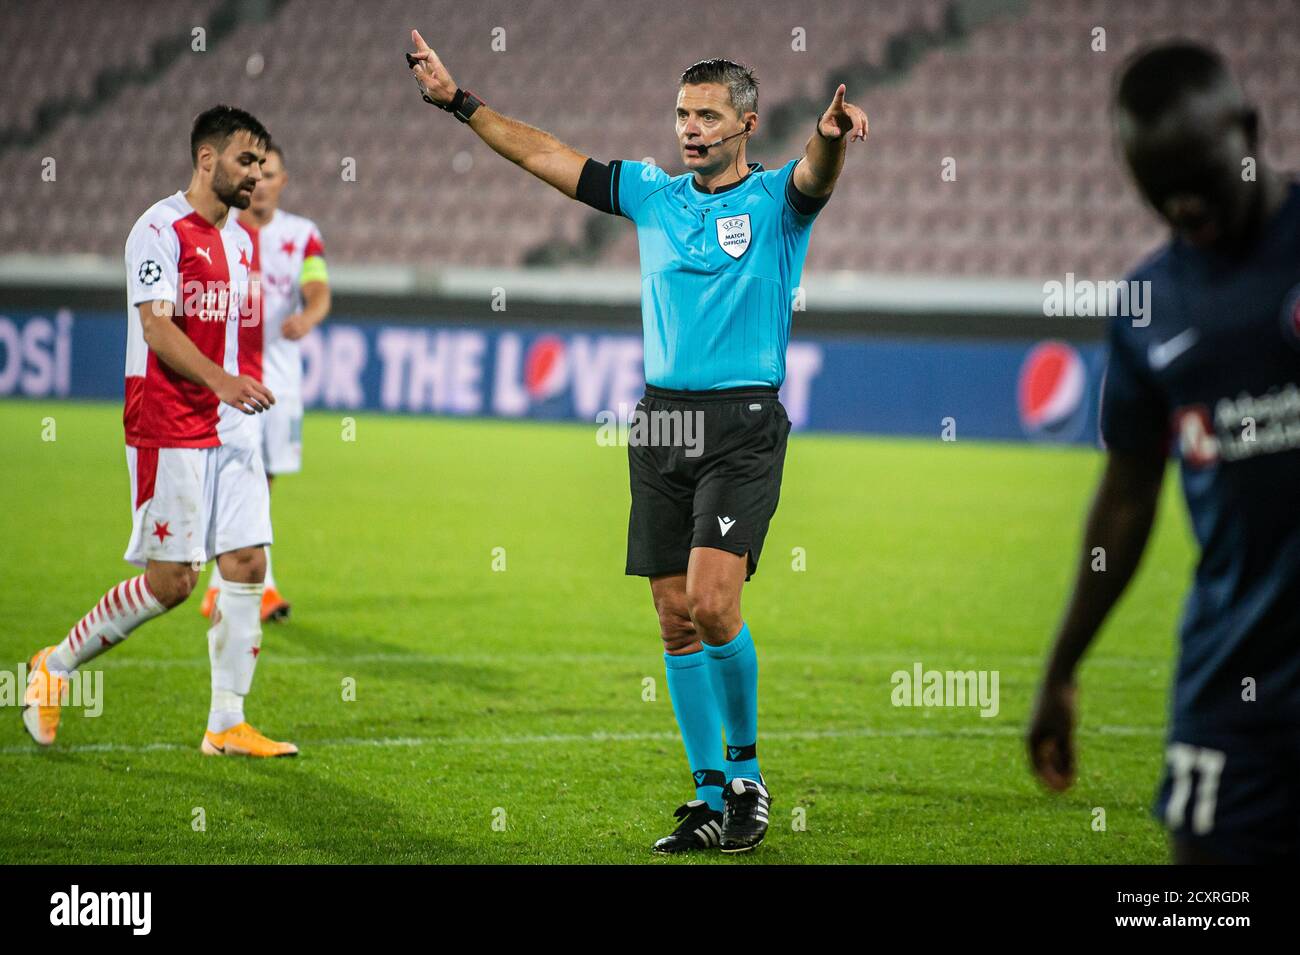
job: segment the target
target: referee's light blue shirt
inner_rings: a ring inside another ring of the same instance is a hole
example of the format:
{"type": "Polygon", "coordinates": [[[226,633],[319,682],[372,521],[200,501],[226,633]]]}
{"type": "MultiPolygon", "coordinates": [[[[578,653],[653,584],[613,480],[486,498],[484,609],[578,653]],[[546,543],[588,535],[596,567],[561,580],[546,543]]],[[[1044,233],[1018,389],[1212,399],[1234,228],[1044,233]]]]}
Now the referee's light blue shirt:
{"type": "Polygon", "coordinates": [[[647,384],[668,389],[707,390],[759,385],[780,387],[784,379],[794,291],[799,284],[816,211],[804,216],[792,206],[785,191],[798,159],[770,172],[757,163],[749,163],[750,173],[735,186],[710,195],[696,187],[691,173],[670,177],[654,164],[623,160],[612,163],[611,206],[636,224],[640,253],[645,376],[647,384]]]}

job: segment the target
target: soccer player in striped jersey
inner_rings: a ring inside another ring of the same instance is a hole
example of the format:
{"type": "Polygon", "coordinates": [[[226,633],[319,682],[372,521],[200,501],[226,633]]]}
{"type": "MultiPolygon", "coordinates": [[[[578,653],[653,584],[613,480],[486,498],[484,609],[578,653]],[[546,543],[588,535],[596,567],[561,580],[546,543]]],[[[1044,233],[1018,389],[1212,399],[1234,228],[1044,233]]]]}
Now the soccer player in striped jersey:
{"type": "Polygon", "coordinates": [[[212,702],[200,749],[206,755],[293,756],[298,747],[267,738],[248,723],[243,712],[260,652],[265,546],[271,542],[268,493],[254,418],[276,402],[259,380],[256,320],[249,293],[256,258],[252,240],[228,213],[247,206],[259,179],[269,135],[258,119],[239,109],[218,105],[198,115],[191,131],[192,176],[188,189],[157,202],[138,219],[127,240],[125,254],[128,296],[124,426],[132,502],[132,532],[124,558],[145,572],[111,588],[58,642],[33,655],[22,715],[25,727],[39,745],[54,744],[71,673],[122,642],[134,629],[184,602],[194,588],[202,564],[215,556],[224,578],[208,635],[212,702]]]}
{"type": "MultiPolygon", "coordinates": [[[[283,152],[278,142],[268,146],[262,175],[248,207],[239,212],[238,223],[255,235],[258,247],[260,300],[263,314],[262,380],[276,396],[276,403],[261,416],[261,447],[268,483],[273,485],[275,476],[301,471],[303,406],[301,388],[303,371],[300,340],[329,316],[331,297],[322,236],[312,220],[280,209],[280,196],[288,178],[283,152]]],[[[287,619],[291,606],[275,585],[269,546],[262,610],[262,621],[287,619]]],[[[211,581],[200,608],[204,616],[210,616],[221,583],[220,568],[214,565],[211,581]]]]}
{"type": "Polygon", "coordinates": [[[668,684],[696,795],[676,811],[677,827],[652,847],[662,853],[715,848],[737,853],[757,847],[767,833],[770,796],[757,756],[758,663],[749,628],[739,610],[742,586],[756,570],[768,524],[776,509],[790,422],[777,396],[784,377],[794,291],[799,282],[813,223],[835,187],[850,139],[865,140],[868,120],[860,108],[846,102],[843,84],[817,122],[802,156],[771,172],[745,158],[746,141],[758,130],[757,83],[749,69],[727,60],[703,60],[682,73],[675,103],[677,145],[687,173],[672,177],[650,162],[591,160],[542,131],[494,111],[455,83],[435,52],[413,31],[415,52],[407,57],[425,100],[454,114],[495,151],[572,198],[635,222],[640,247],[646,393],[633,416],[641,421],[692,422],[698,443],[687,441],[684,424],[668,443],[629,440],[631,495],[626,573],[648,577],[663,644],[668,684]]]}

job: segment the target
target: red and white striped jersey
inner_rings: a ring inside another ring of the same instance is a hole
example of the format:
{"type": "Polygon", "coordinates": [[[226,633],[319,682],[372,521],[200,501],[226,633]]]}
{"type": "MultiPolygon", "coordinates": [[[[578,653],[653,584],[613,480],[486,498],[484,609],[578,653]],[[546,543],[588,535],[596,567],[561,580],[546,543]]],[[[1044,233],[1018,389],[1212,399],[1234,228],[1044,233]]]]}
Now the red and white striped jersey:
{"type": "MultiPolygon", "coordinates": [[[[263,366],[264,336],[265,327],[264,302],[260,279],[260,253],[259,230],[238,220],[236,211],[231,209],[230,221],[235,221],[252,243],[251,267],[247,287],[247,297],[240,316],[238,334],[238,374],[250,376],[259,381],[264,381],[263,366]]],[[[222,404],[218,430],[218,435],[222,444],[261,449],[262,433],[256,416],[250,416],[222,404]]]]}
{"type": "Polygon", "coordinates": [[[323,241],[317,227],[310,219],[277,209],[260,231],[261,282],[265,316],[265,345],[264,362],[265,382],[274,394],[297,395],[301,390],[302,366],[300,342],[282,338],[281,328],[285,319],[303,308],[300,279],[305,258],[324,255],[323,241]]]}
{"type": "Polygon", "coordinates": [[[252,262],[248,290],[248,305],[247,314],[252,320],[246,319],[240,323],[239,343],[239,365],[241,374],[249,375],[259,381],[263,381],[263,351],[265,331],[265,301],[261,285],[261,258],[259,229],[242,222],[232,209],[231,217],[248,235],[253,247],[252,262]]]}
{"type": "Polygon", "coordinates": [[[231,214],[220,230],[203,218],[179,192],[155,204],[137,220],[126,241],[125,258],[128,280],[128,317],[124,422],[127,445],[135,447],[212,447],[223,443],[222,431],[239,428],[246,416],[237,409],[222,404],[212,390],[189,381],[163,363],[146,345],[137,306],[150,301],[172,302],[175,307],[173,321],[194,343],[201,353],[233,375],[241,374],[240,348],[248,333],[241,334],[241,325],[261,327],[248,294],[255,252],[252,239],[231,214]]]}

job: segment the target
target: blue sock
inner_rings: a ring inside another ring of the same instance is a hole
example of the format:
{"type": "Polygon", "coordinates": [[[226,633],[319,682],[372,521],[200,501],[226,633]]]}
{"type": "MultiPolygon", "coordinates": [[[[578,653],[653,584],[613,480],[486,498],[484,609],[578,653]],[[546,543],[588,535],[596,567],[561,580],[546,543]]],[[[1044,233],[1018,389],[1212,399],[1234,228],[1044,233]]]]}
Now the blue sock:
{"type": "Polygon", "coordinates": [[[728,783],[737,776],[759,781],[760,773],[756,752],[757,716],[758,661],[747,624],[742,624],[740,631],[729,643],[719,646],[704,645],[726,736],[725,776],[728,783]]]}
{"type": "Polygon", "coordinates": [[[696,798],[704,800],[713,810],[722,811],[722,790],[725,780],[723,773],[721,723],[707,659],[703,651],[681,655],[665,654],[666,677],[672,704],[684,743],[695,786],[696,798]]]}

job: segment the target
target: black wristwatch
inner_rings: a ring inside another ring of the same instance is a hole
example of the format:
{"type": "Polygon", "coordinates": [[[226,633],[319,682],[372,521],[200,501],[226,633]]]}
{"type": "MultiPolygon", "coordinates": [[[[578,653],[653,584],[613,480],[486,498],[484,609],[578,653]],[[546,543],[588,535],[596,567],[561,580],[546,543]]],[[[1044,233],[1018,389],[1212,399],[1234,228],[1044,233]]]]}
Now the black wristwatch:
{"type": "Polygon", "coordinates": [[[473,114],[483,103],[472,91],[462,88],[458,88],[451,102],[444,106],[438,107],[444,110],[453,113],[460,122],[468,123],[473,114]]]}
{"type": "MultiPolygon", "coordinates": [[[[430,97],[422,83],[419,85],[424,101],[445,111],[453,113],[462,123],[468,123],[473,114],[483,102],[471,91],[462,88],[458,88],[451,102],[446,105],[439,104],[430,97]]],[[[411,54],[407,52],[406,59],[409,68],[414,69],[417,62],[411,54]]]]}

